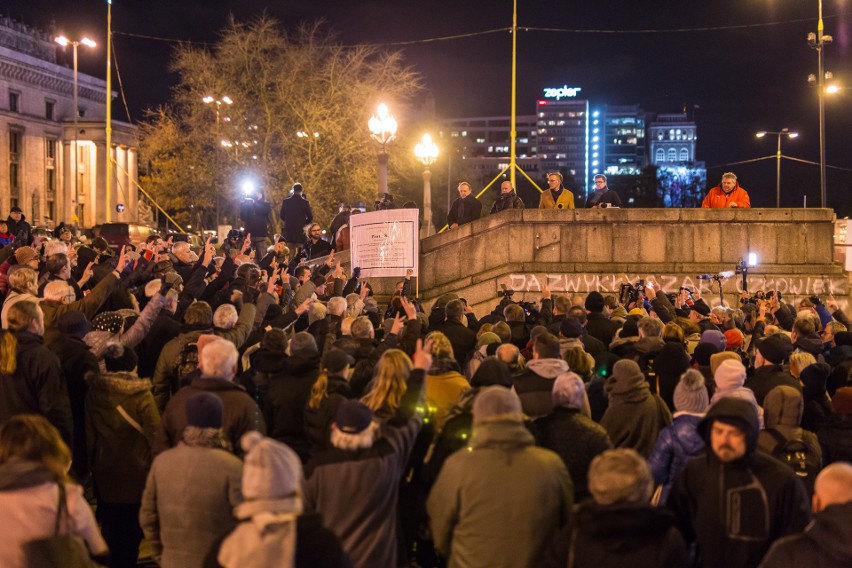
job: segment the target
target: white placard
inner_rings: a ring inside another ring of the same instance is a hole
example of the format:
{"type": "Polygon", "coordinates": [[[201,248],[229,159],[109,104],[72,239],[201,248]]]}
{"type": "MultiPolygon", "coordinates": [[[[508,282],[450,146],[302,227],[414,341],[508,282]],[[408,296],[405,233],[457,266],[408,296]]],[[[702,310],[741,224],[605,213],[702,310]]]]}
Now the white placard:
{"type": "Polygon", "coordinates": [[[350,216],[350,267],[361,267],[361,275],[373,277],[404,277],[408,270],[413,270],[413,276],[418,276],[419,264],[419,209],[393,209],[359,214],[350,216]]]}

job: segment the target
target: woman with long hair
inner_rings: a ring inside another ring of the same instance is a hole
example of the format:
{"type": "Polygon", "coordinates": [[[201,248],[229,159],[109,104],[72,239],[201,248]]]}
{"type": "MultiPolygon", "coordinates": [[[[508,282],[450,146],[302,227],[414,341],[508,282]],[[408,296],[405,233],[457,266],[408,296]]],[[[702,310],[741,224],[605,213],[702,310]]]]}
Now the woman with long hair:
{"type": "Polygon", "coordinates": [[[71,461],[71,453],[58,432],[45,418],[35,415],[16,415],[0,426],[0,526],[4,544],[0,548],[0,567],[12,568],[29,566],[23,546],[30,541],[49,538],[55,535],[60,495],[64,495],[67,514],[59,525],[60,533],[76,533],[84,540],[91,555],[102,560],[108,555],[107,546],[98,529],[94,516],[83,495],[83,488],[71,482],[67,474],[71,461]]]}
{"type": "Polygon", "coordinates": [[[398,349],[390,349],[384,352],[376,365],[372,381],[369,390],[362,398],[362,402],[368,406],[378,418],[382,419],[391,417],[399,407],[403,396],[406,391],[407,383],[412,367],[412,361],[406,353],[398,349]]]}

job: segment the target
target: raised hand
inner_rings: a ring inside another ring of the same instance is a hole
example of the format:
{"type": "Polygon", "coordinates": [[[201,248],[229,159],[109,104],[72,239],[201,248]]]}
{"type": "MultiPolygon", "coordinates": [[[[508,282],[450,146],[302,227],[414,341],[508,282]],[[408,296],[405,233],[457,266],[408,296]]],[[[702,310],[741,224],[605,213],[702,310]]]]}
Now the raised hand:
{"type": "Polygon", "coordinates": [[[428,372],[433,360],[431,352],[433,341],[430,337],[425,342],[421,339],[417,339],[415,351],[412,357],[415,369],[419,369],[428,372]]]}

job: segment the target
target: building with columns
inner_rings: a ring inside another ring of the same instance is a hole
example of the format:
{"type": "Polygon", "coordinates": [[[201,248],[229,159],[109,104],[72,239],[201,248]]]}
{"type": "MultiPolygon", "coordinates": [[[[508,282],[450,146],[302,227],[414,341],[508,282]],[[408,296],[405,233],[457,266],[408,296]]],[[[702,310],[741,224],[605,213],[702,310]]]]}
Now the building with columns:
{"type": "Polygon", "coordinates": [[[106,189],[107,159],[105,123],[106,81],[78,72],[78,116],[76,133],[74,126],[74,69],[57,63],[57,55],[68,49],[67,60],[71,60],[71,47],[60,48],[49,34],[4,17],[0,21],[0,172],[0,216],[5,218],[12,206],[19,206],[33,226],[52,226],[62,221],[88,227],[110,220],[136,222],[140,211],[137,183],[136,128],[130,124],[113,120],[111,158],[114,165],[110,213],[106,209],[107,200],[106,189]]]}

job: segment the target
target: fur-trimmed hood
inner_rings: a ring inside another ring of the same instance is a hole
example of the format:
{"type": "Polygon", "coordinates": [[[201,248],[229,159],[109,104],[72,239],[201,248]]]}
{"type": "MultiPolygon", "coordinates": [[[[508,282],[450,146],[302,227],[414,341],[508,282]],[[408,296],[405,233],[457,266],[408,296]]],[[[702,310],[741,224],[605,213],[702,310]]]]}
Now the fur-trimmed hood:
{"type": "Polygon", "coordinates": [[[150,380],[141,378],[134,372],[121,371],[119,372],[110,372],[101,374],[91,373],[87,374],[86,379],[90,388],[125,394],[134,394],[139,392],[143,392],[152,388],[152,383],[150,380]]]}

